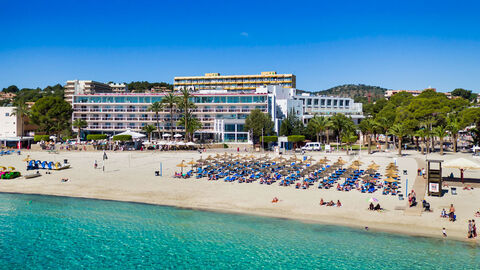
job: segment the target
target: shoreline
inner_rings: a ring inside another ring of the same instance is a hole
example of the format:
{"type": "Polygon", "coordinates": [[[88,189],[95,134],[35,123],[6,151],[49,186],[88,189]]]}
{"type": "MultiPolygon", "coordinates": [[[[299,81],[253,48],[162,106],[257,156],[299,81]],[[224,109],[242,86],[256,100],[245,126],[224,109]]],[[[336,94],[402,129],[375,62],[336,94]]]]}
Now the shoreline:
{"type": "MultiPolygon", "coordinates": [[[[52,171],[48,174],[41,170],[41,177],[29,179],[20,178],[12,180],[0,181],[0,193],[44,195],[138,203],[204,211],[249,215],[292,220],[309,223],[343,226],[362,230],[367,226],[370,230],[419,237],[442,238],[442,227],[446,228],[448,239],[479,245],[480,241],[466,238],[466,221],[472,218],[477,205],[480,205],[480,190],[458,190],[458,195],[453,196],[449,194],[442,197],[427,197],[434,212],[424,212],[413,215],[405,212],[407,201],[399,200],[397,196],[362,193],[354,190],[350,192],[341,192],[334,189],[318,189],[314,186],[304,190],[291,187],[282,187],[277,184],[267,185],[218,181],[209,181],[205,179],[179,179],[172,176],[181,169],[176,166],[182,159],[186,162],[215,154],[215,152],[204,153],[190,152],[109,152],[105,172],[93,168],[94,161],[102,160],[103,152],[70,152],[54,155],[43,152],[28,151],[21,155],[3,156],[0,162],[2,166],[13,166],[24,175],[28,173],[23,160],[27,154],[34,160],[57,161],[68,159],[71,169],[52,171]],[[452,202],[456,205],[458,219],[455,223],[439,217],[442,208],[447,208],[452,202]],[[368,200],[372,197],[378,198],[384,211],[380,212],[368,211],[368,200]],[[321,198],[327,201],[341,200],[342,207],[334,207],[318,206],[321,198]],[[163,176],[155,176],[154,171],[158,170],[160,162],[163,168],[163,176]],[[270,203],[275,196],[280,199],[280,203],[270,203]],[[61,178],[69,178],[68,182],[61,182],[61,178]]],[[[401,169],[408,170],[409,174],[401,177],[402,192],[413,189],[418,165],[415,156],[399,157],[382,155],[360,156],[365,168],[372,160],[381,166],[379,172],[383,173],[387,164],[395,160],[401,169]]],[[[355,156],[319,153],[308,153],[317,160],[325,156],[332,160],[336,160],[340,156],[349,163],[355,160],[355,156]]],[[[480,172],[466,172],[472,177],[480,178],[480,172]]],[[[265,153],[249,153],[260,157],[265,153]]]]}
{"type": "MultiPolygon", "coordinates": [[[[88,197],[80,195],[73,195],[42,193],[35,193],[8,191],[0,191],[0,193],[5,194],[31,195],[46,196],[80,199],[129,203],[140,204],[164,207],[171,207],[179,209],[185,209],[197,211],[203,211],[217,213],[240,215],[246,215],[271,218],[283,220],[290,220],[310,224],[315,224],[333,226],[338,226],[355,229],[362,230],[366,227],[364,226],[352,223],[361,220],[333,217],[334,221],[321,221],[317,219],[312,219],[301,217],[293,217],[289,215],[282,215],[277,213],[257,212],[253,212],[242,210],[218,207],[196,206],[190,206],[178,204],[162,203],[152,202],[137,200],[124,200],[119,198],[103,197],[100,196],[88,197]]],[[[412,232],[410,225],[399,226],[399,224],[391,224],[379,222],[374,222],[374,224],[368,224],[369,232],[378,233],[385,233],[396,234],[402,236],[416,237],[441,240],[441,239],[465,243],[474,244],[480,247],[480,243],[473,239],[471,240],[463,237],[459,237],[454,235],[444,238],[438,234],[433,234],[426,231],[418,232],[412,232]],[[391,225],[396,226],[395,228],[386,228],[391,225]]],[[[321,215],[321,217],[333,219],[331,215],[321,215]]],[[[428,227],[418,227],[415,229],[421,229],[426,230],[428,227]]]]}

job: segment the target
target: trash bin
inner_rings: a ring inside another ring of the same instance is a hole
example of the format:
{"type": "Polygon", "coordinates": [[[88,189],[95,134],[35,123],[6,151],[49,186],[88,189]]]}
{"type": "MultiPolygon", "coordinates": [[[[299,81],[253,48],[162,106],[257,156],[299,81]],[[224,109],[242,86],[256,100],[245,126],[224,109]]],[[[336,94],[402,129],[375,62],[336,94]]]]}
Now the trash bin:
{"type": "Polygon", "coordinates": [[[451,194],[453,195],[457,195],[457,191],[456,187],[451,187],[451,194]]]}

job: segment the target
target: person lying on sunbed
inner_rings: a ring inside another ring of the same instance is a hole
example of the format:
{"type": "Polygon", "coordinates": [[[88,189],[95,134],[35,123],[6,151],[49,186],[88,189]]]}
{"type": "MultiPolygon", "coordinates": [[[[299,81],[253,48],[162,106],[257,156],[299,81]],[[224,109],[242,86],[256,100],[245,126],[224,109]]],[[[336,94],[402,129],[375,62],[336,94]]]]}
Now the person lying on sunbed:
{"type": "Polygon", "coordinates": [[[275,196],[272,200],[272,203],[278,203],[279,201],[280,200],[276,197],[275,196]]]}
{"type": "Polygon", "coordinates": [[[325,206],[325,203],[323,199],[322,197],[319,204],[323,206],[324,204],[325,206]]]}

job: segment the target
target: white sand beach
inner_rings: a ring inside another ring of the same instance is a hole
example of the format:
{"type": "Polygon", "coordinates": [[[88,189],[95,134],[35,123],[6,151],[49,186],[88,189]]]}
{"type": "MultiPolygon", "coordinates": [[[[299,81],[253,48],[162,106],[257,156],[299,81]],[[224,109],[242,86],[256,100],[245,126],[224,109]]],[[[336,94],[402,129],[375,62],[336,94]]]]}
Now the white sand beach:
{"type": "MultiPolygon", "coordinates": [[[[397,196],[383,195],[378,191],[372,195],[356,191],[342,192],[335,189],[319,189],[315,186],[305,190],[279,186],[277,183],[268,186],[257,183],[227,183],[222,180],[212,182],[205,179],[179,179],[173,178],[174,171],[181,171],[176,165],[183,160],[188,161],[217,153],[210,150],[201,155],[197,152],[107,152],[108,158],[105,164],[105,172],[102,171],[102,152],[60,152],[59,154],[25,151],[20,155],[8,155],[0,157],[0,166],[13,166],[23,175],[27,173],[25,159],[27,155],[36,160],[60,162],[67,158],[72,168],[47,174],[45,170],[40,170],[43,176],[30,179],[19,178],[12,180],[0,180],[0,192],[53,195],[137,202],[236,213],[259,215],[357,227],[368,227],[373,230],[387,231],[420,236],[441,237],[442,228],[445,227],[449,238],[465,240],[468,219],[475,219],[474,214],[480,207],[480,189],[468,190],[458,189],[458,195],[447,194],[442,197],[427,197],[434,212],[424,212],[420,215],[410,214],[406,211],[408,200],[399,200],[397,196]],[[452,202],[457,210],[457,222],[450,222],[444,218],[439,218],[442,208],[448,209],[452,202]],[[367,211],[369,197],[376,197],[385,210],[381,212],[367,211]],[[319,205],[320,198],[342,202],[343,207],[328,207],[319,205]],[[163,169],[163,176],[155,176],[155,171],[159,170],[161,162],[163,169]],[[271,203],[272,197],[279,197],[280,203],[271,203]],[[94,160],[98,161],[98,169],[94,169],[94,160]],[[68,178],[69,182],[62,182],[61,178],[68,178]]],[[[407,170],[409,175],[401,176],[402,192],[406,191],[405,186],[407,178],[409,192],[414,185],[417,169],[416,158],[425,159],[414,152],[407,151],[406,157],[398,157],[392,153],[362,154],[360,158],[365,167],[373,160],[380,165],[380,172],[385,173],[385,166],[396,158],[400,171],[407,170]]],[[[473,159],[469,154],[448,154],[442,157],[430,154],[428,158],[449,159],[460,156],[473,159]]],[[[314,152],[306,154],[318,157],[328,156],[334,162],[339,155],[314,152]]],[[[480,178],[480,171],[466,171],[465,177],[480,178]]],[[[342,158],[350,163],[355,157],[343,154],[342,158]]],[[[449,169],[444,169],[444,176],[451,173],[449,169]]],[[[458,170],[453,170],[454,174],[458,177],[458,170]]]]}

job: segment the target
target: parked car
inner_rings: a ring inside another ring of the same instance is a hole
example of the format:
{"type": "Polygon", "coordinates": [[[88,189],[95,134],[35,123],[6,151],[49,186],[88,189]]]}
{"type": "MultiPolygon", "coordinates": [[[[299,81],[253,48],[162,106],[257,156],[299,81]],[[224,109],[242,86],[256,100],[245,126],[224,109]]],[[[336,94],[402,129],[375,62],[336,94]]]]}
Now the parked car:
{"type": "Polygon", "coordinates": [[[317,142],[311,142],[307,143],[304,147],[303,145],[302,150],[309,151],[321,151],[322,147],[321,149],[321,144],[317,142]]]}

